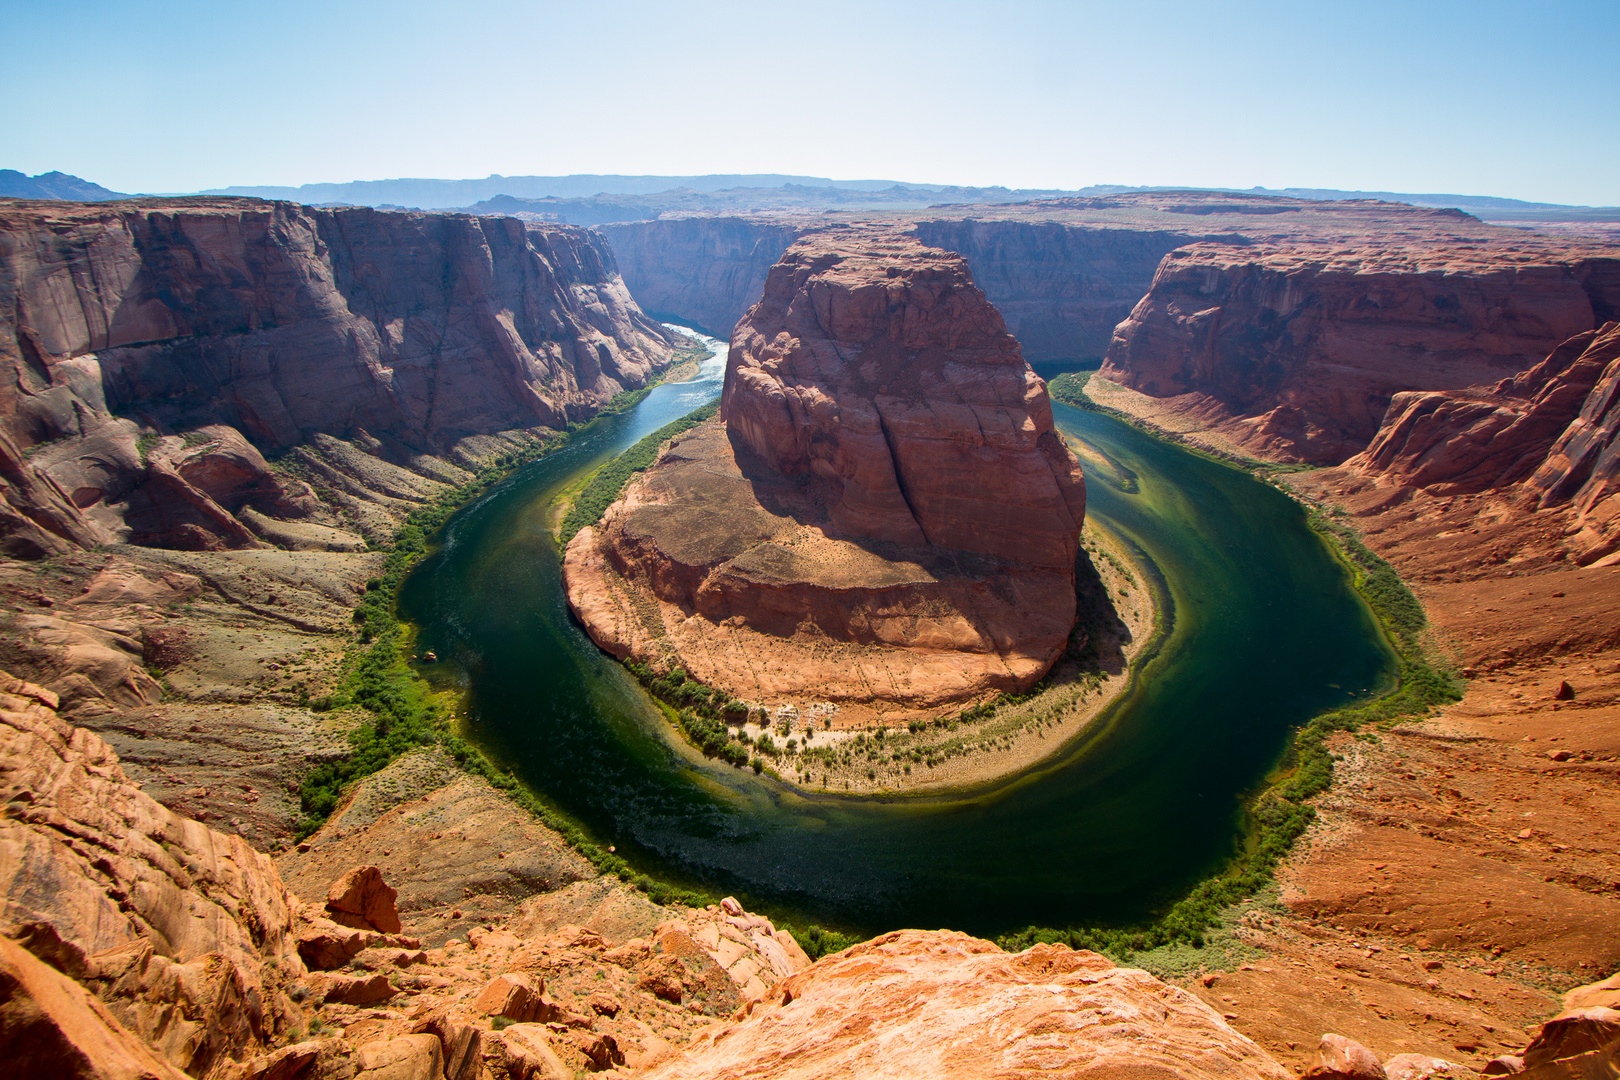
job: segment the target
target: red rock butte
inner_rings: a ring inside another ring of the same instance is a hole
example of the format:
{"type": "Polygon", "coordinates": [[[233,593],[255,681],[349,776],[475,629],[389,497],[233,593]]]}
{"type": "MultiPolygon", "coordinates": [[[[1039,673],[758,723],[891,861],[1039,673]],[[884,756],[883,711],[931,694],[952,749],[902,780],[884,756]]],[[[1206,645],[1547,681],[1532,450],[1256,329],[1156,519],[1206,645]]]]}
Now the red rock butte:
{"type": "Polygon", "coordinates": [[[1050,399],[996,310],[974,284],[963,259],[891,230],[837,229],[800,239],[771,270],[762,297],[733,333],[720,418],[677,439],[592,529],[583,530],[569,545],[565,569],[571,606],[597,642],[615,655],[675,666],[748,701],[816,700],[870,706],[884,716],[1030,686],[1062,655],[1075,615],[1074,566],[1086,495],[1080,468],[1054,429],[1050,399]]]}

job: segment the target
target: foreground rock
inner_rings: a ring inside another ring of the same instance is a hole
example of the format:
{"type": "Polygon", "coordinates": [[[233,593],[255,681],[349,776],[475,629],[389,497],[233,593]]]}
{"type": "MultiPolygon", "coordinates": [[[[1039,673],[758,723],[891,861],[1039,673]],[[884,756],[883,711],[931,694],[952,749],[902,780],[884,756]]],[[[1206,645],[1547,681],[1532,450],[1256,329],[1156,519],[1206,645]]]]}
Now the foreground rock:
{"type": "Polygon", "coordinates": [[[1046,944],[1012,956],[986,942],[953,932],[903,931],[882,936],[826,959],[777,986],[765,1000],[697,1039],[682,1055],[648,1074],[658,1080],[759,1077],[793,1080],[843,1076],[968,1078],[1102,1075],[1285,1080],[1290,1074],[1196,998],[1135,970],[1119,968],[1099,955],[1046,944]]]}
{"type": "Polygon", "coordinates": [[[593,529],[583,530],[568,547],[565,570],[571,605],[598,643],[613,653],[684,670],[736,696],[767,703],[827,701],[897,714],[1030,685],[1064,649],[1075,615],[1074,564],[1086,497],[1079,467],[1055,432],[1047,392],[958,258],[897,235],[832,232],[797,243],[771,271],[764,297],[735,332],[720,419],[676,440],[593,529]]]}
{"type": "Polygon", "coordinates": [[[400,1080],[470,1080],[533,1075],[505,1064],[536,1060],[556,1063],[558,1074],[655,1061],[704,1022],[732,1011],[810,963],[790,936],[731,901],[702,910],[661,908],[619,883],[586,883],[592,892],[531,900],[502,926],[460,924],[458,939],[433,950],[398,932],[391,887],[373,867],[352,867],[325,888],[324,912],[289,893],[271,861],[243,842],[164,809],[130,783],[106,743],[57,717],[52,693],[0,672],[0,1045],[21,1076],[304,1078],[396,1077],[400,1080]],[[495,1019],[520,1020],[525,1031],[498,1032],[495,1019]],[[326,912],[367,924],[362,929],[332,922],[326,912]],[[602,929],[557,922],[561,914],[602,929]]]}

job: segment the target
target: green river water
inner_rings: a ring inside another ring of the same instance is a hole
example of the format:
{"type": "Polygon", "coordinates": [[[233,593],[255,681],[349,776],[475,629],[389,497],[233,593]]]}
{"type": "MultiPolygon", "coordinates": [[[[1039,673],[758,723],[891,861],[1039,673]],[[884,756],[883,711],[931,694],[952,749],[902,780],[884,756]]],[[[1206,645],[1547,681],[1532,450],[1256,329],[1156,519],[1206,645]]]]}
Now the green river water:
{"type": "Polygon", "coordinates": [[[629,674],[598,650],[567,613],[547,512],[558,490],[652,431],[718,395],[725,347],[694,382],[659,386],[631,411],[599,420],[561,451],[527,467],[451,521],[440,548],[413,573],[402,592],[402,611],[442,662],[433,676],[467,691],[468,736],[542,795],[650,874],[736,896],[762,909],[867,933],[909,925],[995,934],[1031,924],[1057,926],[1140,920],[1219,865],[1241,838],[1241,800],[1274,765],[1290,730],[1320,711],[1381,691],[1392,678],[1393,657],[1345,572],[1290,499],[1241,471],[1198,457],[1103,415],[1055,405],[1060,428],[1108,458],[1113,468],[1088,466],[1088,517],[1131,542],[1157,567],[1166,634],[1129,689],[1101,719],[1044,765],[994,787],[952,796],[877,799],[803,794],[750,772],[708,761],[682,743],[629,674]]]}

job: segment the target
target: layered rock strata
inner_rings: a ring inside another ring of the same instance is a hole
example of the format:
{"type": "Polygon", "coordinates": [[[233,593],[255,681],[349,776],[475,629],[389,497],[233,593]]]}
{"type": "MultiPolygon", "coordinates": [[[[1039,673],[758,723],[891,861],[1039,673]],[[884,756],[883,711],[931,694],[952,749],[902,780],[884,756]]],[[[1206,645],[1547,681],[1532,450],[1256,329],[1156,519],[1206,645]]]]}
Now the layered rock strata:
{"type": "Polygon", "coordinates": [[[103,740],[59,718],[51,692],[0,672],[0,1042],[14,1075],[240,1080],[255,1078],[449,1080],[532,1076],[545,1063],[559,1076],[667,1057],[674,1038],[757,997],[810,963],[792,937],[730,900],[703,910],[662,908],[615,882],[589,899],[562,894],[508,913],[499,926],[458,924],[458,940],[439,950],[403,933],[392,889],[373,866],[353,867],[325,888],[325,907],[305,904],[285,886],[273,861],[241,839],[165,809],[132,784],[103,740]],[[551,911],[562,910],[602,929],[557,924],[551,911]]]}
{"type": "Polygon", "coordinates": [[[0,412],[3,545],[22,556],[111,538],[171,547],[243,547],[258,544],[241,511],[296,522],[313,513],[306,486],[267,465],[262,453],[284,451],[318,433],[380,441],[399,464],[424,451],[451,458],[465,441],[504,432],[562,428],[625,389],[641,386],[671,355],[670,339],[631,300],[604,242],[591,231],[498,218],[319,209],[253,200],[192,198],[77,204],[0,201],[0,412]]]}
{"type": "Polygon", "coordinates": [[[1620,315],[1620,249],[1599,239],[1541,234],[1488,225],[1460,212],[1367,201],[1322,202],[1241,194],[1155,192],[971,207],[936,207],[913,213],[880,212],[641,222],[606,227],[638,296],[659,312],[703,318],[721,334],[753,299],[747,283],[760,281],[775,249],[812,230],[864,221],[907,231],[924,243],[960,253],[1037,368],[1106,358],[1105,377],[1166,402],[1195,429],[1212,429],[1245,454],[1335,464],[1366,447],[1393,393],[1486,384],[1528,367],[1567,337],[1620,315]]]}
{"type": "Polygon", "coordinates": [[[1406,488],[1424,488],[1439,496],[1507,491],[1538,511],[1568,507],[1574,559],[1585,565],[1620,550],[1620,448],[1620,322],[1570,337],[1539,364],[1491,386],[1396,395],[1375,438],[1364,452],[1346,462],[1346,468],[1406,488]]]}
{"type": "Polygon", "coordinates": [[[870,704],[879,709],[929,707],[1032,684],[1063,650],[1075,616],[1074,565],[1086,497],[1079,467],[1055,432],[1047,393],[960,259],[896,234],[834,232],[802,239],[773,268],[762,298],[734,333],[720,418],[676,440],[599,523],[570,542],[565,567],[571,606],[599,644],[615,654],[683,668],[702,680],[753,700],[812,699],[870,704]]]}
{"type": "Polygon", "coordinates": [[[1147,294],[1116,330],[1100,375],[1156,398],[1188,398],[1184,408],[1206,410],[1206,424],[1251,452],[1277,459],[1336,464],[1367,446],[1394,394],[1405,391],[1454,389],[1498,380],[1531,366],[1559,342],[1596,325],[1615,304],[1608,261],[1531,244],[1474,243],[1438,236],[1390,243],[1378,236],[1342,247],[1305,239],[1246,248],[1200,242],[1177,250],[1163,261],[1147,294]]]}

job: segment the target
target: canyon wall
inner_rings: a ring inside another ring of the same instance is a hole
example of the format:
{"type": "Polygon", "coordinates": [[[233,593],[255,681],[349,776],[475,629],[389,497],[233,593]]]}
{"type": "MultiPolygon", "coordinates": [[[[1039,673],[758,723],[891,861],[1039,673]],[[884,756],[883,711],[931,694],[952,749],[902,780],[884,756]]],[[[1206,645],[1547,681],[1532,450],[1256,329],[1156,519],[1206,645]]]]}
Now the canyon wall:
{"type": "Polygon", "coordinates": [[[1101,375],[1157,399],[1196,395],[1213,407],[1219,429],[1247,451],[1275,458],[1335,464],[1366,447],[1394,394],[1414,390],[1446,390],[1495,381],[1532,366],[1560,341],[1592,327],[1616,302],[1611,275],[1620,261],[1591,258],[1530,239],[1492,237],[1470,244],[1443,235],[1416,237],[1372,236],[1341,246],[1304,239],[1247,249],[1203,242],[1180,249],[1165,258],[1142,301],[1116,330],[1101,375]]]}
{"type": "MultiPolygon", "coordinates": [[[[1146,291],[1162,256],[1190,239],[1188,232],[1165,229],[1089,229],[1051,220],[990,220],[938,217],[908,223],[874,214],[870,219],[908,230],[922,243],[963,255],[978,285],[996,306],[1030,362],[1036,365],[1101,359],[1114,329],[1146,291]]],[[[673,321],[685,321],[724,339],[761,294],[768,270],[793,241],[816,229],[838,226],[855,215],[838,218],[688,218],[598,226],[613,248],[631,291],[645,309],[673,321]]]]}
{"type": "Polygon", "coordinates": [[[236,199],[160,199],[94,204],[0,202],[0,428],[27,458],[6,454],[11,548],[19,554],[83,542],[82,526],[60,503],[88,510],[108,535],[167,546],[249,543],[243,528],[228,521],[245,504],[270,517],[299,516],[309,493],[268,468],[261,452],[282,451],[321,433],[383,440],[398,461],[420,451],[451,457],[467,439],[504,432],[560,427],[586,416],[622,390],[643,385],[672,355],[670,336],[632,301],[603,239],[588,230],[498,218],[336,210],[236,199]]]}
{"type": "Polygon", "coordinates": [[[1346,462],[1346,469],[1407,489],[1425,489],[1438,496],[1495,492],[1510,494],[1523,511],[1567,508],[1571,555],[1578,564],[1591,564],[1620,550],[1620,322],[1609,322],[1599,329],[1575,335],[1555,349],[1542,363],[1492,385],[1452,391],[1397,393],[1368,449],[1346,462]]]}
{"type": "Polygon", "coordinates": [[[1186,232],[1146,229],[1091,229],[1054,221],[994,221],[941,218],[916,222],[913,232],[922,243],[960,253],[973,271],[975,281],[996,306],[1032,364],[1101,360],[1109,347],[1114,327],[1127,317],[1148,288],[1163,257],[1192,238],[1186,232]]]}
{"type": "Polygon", "coordinates": [[[677,219],[602,225],[595,230],[607,237],[631,293],[646,311],[726,340],[742,315],[758,300],[772,264],[811,226],[756,218],[725,217],[677,219]]]}
{"type": "Polygon", "coordinates": [[[1394,393],[1458,388],[1495,381],[1532,366],[1560,341],[1615,317],[1620,307],[1620,254],[1612,245],[1491,226],[1459,212],[1368,201],[1326,203],[1233,194],[1164,192],[973,207],[936,207],[926,212],[667,220],[604,227],[633,288],[650,310],[695,320],[723,335],[757,295],[770,261],[796,237],[822,228],[895,228],[963,257],[1033,364],[1058,366],[1105,358],[1104,377],[1169,404],[1248,454],[1337,464],[1367,445],[1394,393]]]}

